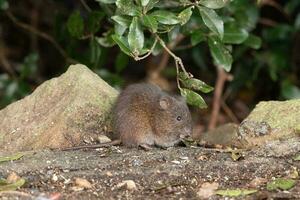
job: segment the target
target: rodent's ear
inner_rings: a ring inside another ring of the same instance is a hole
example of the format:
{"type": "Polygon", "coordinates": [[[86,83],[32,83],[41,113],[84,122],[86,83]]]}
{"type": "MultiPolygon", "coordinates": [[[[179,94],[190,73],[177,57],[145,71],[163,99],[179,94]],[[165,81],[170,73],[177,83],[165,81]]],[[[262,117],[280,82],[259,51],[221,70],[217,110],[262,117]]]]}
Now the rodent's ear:
{"type": "Polygon", "coordinates": [[[161,109],[165,110],[169,108],[171,102],[171,98],[167,96],[162,96],[159,100],[159,105],[161,109]]]}

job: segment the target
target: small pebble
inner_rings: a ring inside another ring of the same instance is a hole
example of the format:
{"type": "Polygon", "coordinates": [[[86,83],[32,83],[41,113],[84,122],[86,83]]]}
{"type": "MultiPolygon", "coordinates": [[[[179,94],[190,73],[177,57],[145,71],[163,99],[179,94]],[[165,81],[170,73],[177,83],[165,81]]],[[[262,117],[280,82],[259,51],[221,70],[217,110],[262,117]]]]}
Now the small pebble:
{"type": "Polygon", "coordinates": [[[53,174],[52,179],[52,181],[56,182],[57,180],[58,182],[58,176],[55,174],[53,174]]]}
{"type": "Polygon", "coordinates": [[[76,186],[83,188],[92,188],[92,184],[87,180],[82,178],[75,178],[75,182],[76,186]]]}
{"type": "Polygon", "coordinates": [[[101,144],[104,143],[111,142],[111,139],[104,135],[100,135],[97,137],[97,141],[101,144]]]}
{"type": "Polygon", "coordinates": [[[135,182],[132,180],[126,180],[124,181],[123,181],[117,185],[117,188],[121,188],[124,187],[128,190],[137,190],[137,188],[135,182]]]}
{"type": "Polygon", "coordinates": [[[174,160],[170,162],[172,162],[172,163],[176,164],[180,164],[180,161],[174,160]]]}

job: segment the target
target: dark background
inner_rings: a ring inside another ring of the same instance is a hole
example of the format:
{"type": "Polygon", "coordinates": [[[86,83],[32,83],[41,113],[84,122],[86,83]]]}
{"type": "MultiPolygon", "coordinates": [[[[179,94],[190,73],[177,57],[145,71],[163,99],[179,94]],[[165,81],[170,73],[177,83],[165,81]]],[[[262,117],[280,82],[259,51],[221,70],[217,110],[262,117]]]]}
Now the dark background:
{"type": "MultiPolygon", "coordinates": [[[[59,75],[64,72],[71,63],[78,62],[85,64],[116,88],[122,88],[129,83],[150,80],[155,82],[165,88],[176,92],[176,73],[173,60],[166,55],[151,56],[144,60],[137,62],[120,52],[119,47],[106,48],[97,46],[88,38],[75,38],[70,35],[66,27],[68,18],[74,10],[79,10],[83,17],[87,17],[87,12],[81,1],[63,0],[25,0],[19,1],[9,1],[9,9],[0,12],[0,108],[29,94],[39,85],[46,80],[59,75]],[[161,73],[157,66],[162,66],[161,73]],[[158,71],[160,76],[154,78],[158,71]]],[[[235,45],[233,53],[234,63],[230,73],[233,78],[231,82],[226,82],[223,92],[224,101],[218,120],[220,124],[229,121],[239,122],[247,115],[257,102],[264,100],[286,100],[300,97],[299,80],[300,66],[300,0],[263,0],[258,4],[253,0],[253,12],[258,14],[258,19],[252,32],[262,38],[262,45],[259,51],[235,45]]],[[[174,53],[182,58],[188,71],[192,72],[194,76],[213,86],[217,78],[216,69],[212,63],[210,54],[206,43],[202,43],[190,49],[187,38],[183,38],[174,49],[174,53]]],[[[203,111],[192,107],[195,120],[204,126],[209,122],[213,92],[203,95],[209,107],[203,111]]],[[[91,0],[86,0],[85,3],[94,10],[102,10],[97,1],[91,0]]],[[[102,22],[96,34],[100,36],[111,25],[107,22],[102,22]]]]}

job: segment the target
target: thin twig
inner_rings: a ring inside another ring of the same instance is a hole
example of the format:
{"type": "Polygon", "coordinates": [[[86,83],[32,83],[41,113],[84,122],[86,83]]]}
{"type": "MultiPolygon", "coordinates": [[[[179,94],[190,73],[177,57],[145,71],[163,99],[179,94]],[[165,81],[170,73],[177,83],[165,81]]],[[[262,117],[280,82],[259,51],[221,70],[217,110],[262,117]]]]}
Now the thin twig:
{"type": "Polygon", "coordinates": [[[221,101],[221,107],[227,115],[231,120],[232,121],[237,124],[238,124],[240,123],[238,119],[226,103],[224,99],[222,100],[221,101]]]}
{"type": "MultiPolygon", "coordinates": [[[[164,51],[163,54],[161,61],[158,66],[157,69],[158,72],[161,72],[166,66],[168,62],[170,55],[167,51],[164,51]]],[[[176,49],[175,48],[175,46],[177,51],[177,44],[178,44],[184,39],[184,35],[180,34],[179,34],[174,41],[168,44],[167,46],[171,51],[176,49]]]]}
{"type": "MultiPolygon", "coordinates": [[[[160,61],[158,65],[154,65],[157,67],[153,67],[151,71],[151,69],[149,69],[148,78],[148,80],[153,81],[158,81],[158,79],[161,79],[160,74],[166,67],[168,63],[171,56],[170,55],[167,51],[163,51],[160,61]]],[[[175,47],[186,37],[182,34],[180,34],[166,46],[172,51],[176,48],[175,47]]],[[[178,75],[179,72],[178,65],[176,69],[178,75]]],[[[180,86],[179,81],[177,78],[177,85],[180,86]]]]}
{"type": "Polygon", "coordinates": [[[187,72],[180,57],[176,56],[167,46],[163,40],[156,34],[157,35],[155,35],[158,40],[164,49],[174,58],[175,62],[176,63],[177,63],[184,72],[187,73],[187,72]]]}
{"type": "Polygon", "coordinates": [[[32,197],[30,198],[34,197],[30,194],[24,192],[18,191],[0,191],[0,197],[6,195],[16,195],[26,197],[32,197]]]}
{"type": "Polygon", "coordinates": [[[267,18],[262,18],[264,17],[260,18],[259,23],[267,26],[273,27],[277,26],[278,23],[277,22],[267,18]]]}
{"type": "Polygon", "coordinates": [[[175,50],[174,48],[175,51],[180,51],[190,49],[194,47],[194,45],[189,44],[187,45],[177,46],[175,50]]]}
{"type": "Polygon", "coordinates": [[[54,38],[46,33],[43,32],[29,25],[18,20],[11,12],[7,11],[5,12],[9,19],[16,25],[24,29],[33,33],[46,40],[53,44],[53,45],[66,60],[67,62],[72,63],[78,63],[77,61],[69,57],[63,48],[56,42],[54,38]]]}
{"type": "Polygon", "coordinates": [[[91,12],[92,11],[90,7],[89,7],[85,1],[86,0],[80,0],[85,9],[89,12],[91,12]]]}
{"type": "Polygon", "coordinates": [[[178,78],[179,72],[179,66],[183,72],[187,73],[187,72],[180,57],[176,56],[167,46],[163,40],[156,34],[155,35],[156,37],[159,42],[166,51],[172,56],[175,61],[176,70],[177,74],[176,81],[177,79],[177,85],[179,89],[181,89],[179,81],[179,76],[178,78]]]}
{"type": "Polygon", "coordinates": [[[4,45],[3,46],[1,40],[0,43],[0,64],[2,65],[0,65],[10,76],[15,77],[16,75],[16,74],[10,63],[7,59],[6,54],[7,54],[4,45]]]}
{"type": "Polygon", "coordinates": [[[151,56],[151,54],[153,51],[156,45],[158,40],[156,38],[151,48],[147,53],[148,54],[143,55],[145,56],[139,57],[138,56],[133,58],[137,61],[147,58],[150,54],[151,56]]]}

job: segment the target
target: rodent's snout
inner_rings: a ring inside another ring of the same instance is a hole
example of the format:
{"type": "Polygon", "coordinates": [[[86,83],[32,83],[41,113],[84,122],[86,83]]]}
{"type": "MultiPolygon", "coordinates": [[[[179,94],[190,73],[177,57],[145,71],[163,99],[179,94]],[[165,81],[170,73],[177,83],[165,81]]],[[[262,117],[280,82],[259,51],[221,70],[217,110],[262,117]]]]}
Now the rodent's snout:
{"type": "Polygon", "coordinates": [[[180,134],[180,138],[186,138],[190,136],[191,136],[192,132],[191,128],[187,127],[186,126],[183,130],[183,133],[180,134]]]}

